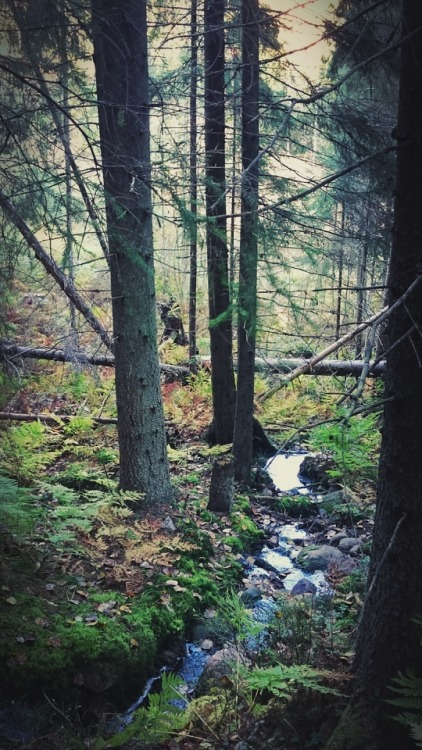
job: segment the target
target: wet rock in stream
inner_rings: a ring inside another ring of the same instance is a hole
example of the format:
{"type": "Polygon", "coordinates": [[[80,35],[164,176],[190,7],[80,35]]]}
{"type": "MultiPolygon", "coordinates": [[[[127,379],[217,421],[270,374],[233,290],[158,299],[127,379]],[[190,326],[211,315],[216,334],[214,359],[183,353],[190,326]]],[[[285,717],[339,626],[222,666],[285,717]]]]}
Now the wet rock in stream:
{"type": "Polygon", "coordinates": [[[315,584],[309,579],[305,578],[301,578],[293,587],[291,590],[292,595],[297,596],[307,594],[315,595],[317,592],[317,588],[315,584]]]}
{"type": "Polygon", "coordinates": [[[341,561],[344,559],[344,555],[338,548],[325,544],[318,547],[310,546],[302,549],[297,558],[297,564],[306,571],[310,572],[318,570],[325,570],[330,563],[336,563],[341,561]]]}

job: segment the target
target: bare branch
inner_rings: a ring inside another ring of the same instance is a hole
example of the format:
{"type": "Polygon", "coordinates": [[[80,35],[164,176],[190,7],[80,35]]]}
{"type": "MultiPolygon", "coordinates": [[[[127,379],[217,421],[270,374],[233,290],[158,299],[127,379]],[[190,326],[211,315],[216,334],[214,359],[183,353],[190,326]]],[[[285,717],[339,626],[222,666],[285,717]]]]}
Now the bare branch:
{"type": "Polygon", "coordinates": [[[89,306],[83,299],[76,289],[69,277],[65,275],[48,253],[43,249],[42,245],[19,214],[16,208],[5,194],[0,189],[0,205],[8,217],[20,232],[34,252],[36,257],[42,264],[45,269],[54,279],[67,296],[83,316],[94,331],[99,335],[101,340],[110,351],[113,351],[113,341],[109,334],[94,314],[89,306]]]}

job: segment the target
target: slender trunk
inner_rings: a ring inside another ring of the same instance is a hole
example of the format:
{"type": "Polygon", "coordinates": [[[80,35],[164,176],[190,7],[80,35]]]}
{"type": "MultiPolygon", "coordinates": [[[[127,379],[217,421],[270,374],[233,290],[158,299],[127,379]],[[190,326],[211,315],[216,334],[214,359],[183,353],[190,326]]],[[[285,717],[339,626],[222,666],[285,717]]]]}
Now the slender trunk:
{"type": "Polygon", "coordinates": [[[197,323],[196,309],[197,301],[197,240],[198,236],[197,225],[197,103],[198,57],[197,0],[191,0],[191,69],[190,92],[190,210],[191,214],[190,229],[190,273],[189,296],[189,357],[191,370],[196,370],[197,345],[196,341],[197,323]]]}
{"type": "MultiPolygon", "coordinates": [[[[69,155],[71,148],[71,143],[70,124],[68,119],[65,115],[63,118],[63,131],[65,147],[64,149],[65,165],[65,200],[66,226],[64,264],[67,268],[70,279],[73,285],[75,280],[74,273],[74,252],[73,229],[72,202],[72,173],[69,155]]],[[[78,346],[78,336],[76,316],[76,309],[73,302],[69,300],[70,335],[71,345],[74,348],[78,346]]],[[[64,62],[66,68],[65,79],[65,83],[63,91],[63,107],[66,111],[69,105],[68,76],[68,62],[66,59],[64,62]]]]}
{"type": "Polygon", "coordinates": [[[205,142],[208,283],[210,330],[211,370],[213,402],[213,420],[216,442],[222,444],[231,443],[233,439],[235,400],[235,390],[232,355],[232,315],[228,263],[225,175],[225,142],[224,21],[224,0],[205,0],[204,13],[205,111],[205,142]]]}
{"type": "MultiPolygon", "coordinates": [[[[336,317],[335,340],[339,339],[340,335],[341,321],[342,299],[343,270],[344,258],[344,238],[345,216],[345,208],[344,203],[341,203],[341,235],[340,250],[338,262],[338,289],[336,309],[336,317]]],[[[336,226],[337,224],[337,215],[336,217],[336,226]]]]}
{"type": "Polygon", "coordinates": [[[253,423],[257,298],[258,204],[259,170],[258,164],[259,144],[259,7],[258,0],[243,0],[242,7],[242,163],[243,173],[241,189],[241,230],[239,264],[238,319],[238,357],[236,410],[233,452],[235,459],[235,473],[237,479],[247,484],[250,482],[253,458],[253,423]]]}
{"type": "MultiPolygon", "coordinates": [[[[357,281],[357,313],[356,324],[359,326],[363,321],[366,310],[366,293],[365,289],[367,274],[367,264],[369,240],[369,234],[368,230],[365,234],[364,240],[360,248],[357,281]]],[[[362,334],[360,332],[355,339],[355,359],[362,359],[363,347],[364,347],[362,334]]]]}

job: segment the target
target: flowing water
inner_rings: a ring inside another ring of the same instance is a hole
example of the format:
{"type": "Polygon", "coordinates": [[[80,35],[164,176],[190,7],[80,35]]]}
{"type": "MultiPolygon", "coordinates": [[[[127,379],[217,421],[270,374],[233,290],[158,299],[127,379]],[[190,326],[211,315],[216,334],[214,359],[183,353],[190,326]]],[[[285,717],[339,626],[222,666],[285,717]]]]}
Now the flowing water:
{"type": "MultiPolygon", "coordinates": [[[[245,564],[245,573],[251,582],[274,574],[279,575],[283,588],[290,592],[302,579],[313,585],[312,589],[315,594],[328,594],[330,590],[322,571],[307,573],[297,566],[295,560],[307,535],[306,531],[300,527],[300,523],[288,523],[272,529],[272,535],[278,537],[278,546],[270,549],[266,544],[255,556],[255,564],[245,564]]],[[[299,477],[300,466],[306,454],[297,453],[293,454],[278,454],[268,461],[266,468],[275,486],[282,492],[292,494],[308,494],[305,480],[299,477]]],[[[184,692],[187,696],[192,695],[210,656],[215,650],[203,650],[198,644],[186,643],[184,656],[181,665],[176,672],[187,683],[184,692]]],[[[256,621],[265,624],[269,622],[276,606],[275,600],[268,596],[257,602],[253,608],[253,616],[256,621]]],[[[132,720],[134,710],[145,702],[151,690],[160,679],[160,673],[148,681],[140,696],[120,719],[122,728],[132,720]]],[[[265,637],[260,636],[255,640],[256,649],[263,645],[265,637]]]]}
{"type": "Polygon", "coordinates": [[[280,453],[269,459],[265,467],[274,484],[279,491],[298,494],[308,494],[308,489],[306,485],[306,481],[299,476],[300,467],[305,457],[306,453],[298,453],[286,454],[280,453]]]}

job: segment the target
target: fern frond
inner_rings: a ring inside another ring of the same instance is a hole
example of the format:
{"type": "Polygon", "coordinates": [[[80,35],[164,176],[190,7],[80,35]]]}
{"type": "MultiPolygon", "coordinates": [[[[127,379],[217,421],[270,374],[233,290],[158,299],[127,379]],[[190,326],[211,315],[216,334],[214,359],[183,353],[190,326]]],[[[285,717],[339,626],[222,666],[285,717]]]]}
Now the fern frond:
{"type": "Polygon", "coordinates": [[[410,726],[410,730],[412,737],[415,741],[417,747],[422,747],[422,720],[421,718],[421,722],[417,724],[413,724],[410,726]]]}
{"type": "Polygon", "coordinates": [[[102,748],[111,748],[120,747],[133,738],[141,738],[143,743],[150,744],[162,742],[171,734],[181,729],[186,723],[185,710],[175,701],[179,696],[179,691],[183,683],[180,677],[172,673],[163,673],[160,693],[149,694],[149,704],[147,708],[142,707],[136,710],[132,722],[122,731],[107,740],[99,739],[94,746],[94,750],[102,750],[102,748]]]}
{"type": "Polygon", "coordinates": [[[300,688],[327,694],[327,693],[339,695],[338,691],[321,684],[321,680],[331,675],[328,671],[315,669],[306,665],[293,665],[289,666],[279,665],[278,666],[267,668],[257,668],[252,670],[247,674],[246,679],[247,686],[251,689],[260,692],[267,691],[278,697],[289,699],[295,695],[300,688]]]}

